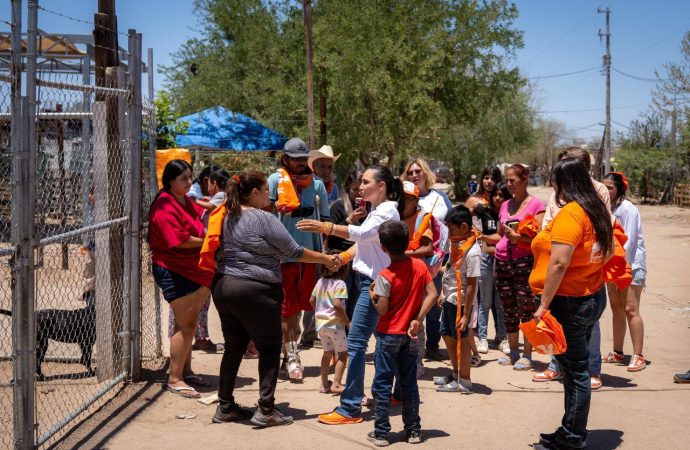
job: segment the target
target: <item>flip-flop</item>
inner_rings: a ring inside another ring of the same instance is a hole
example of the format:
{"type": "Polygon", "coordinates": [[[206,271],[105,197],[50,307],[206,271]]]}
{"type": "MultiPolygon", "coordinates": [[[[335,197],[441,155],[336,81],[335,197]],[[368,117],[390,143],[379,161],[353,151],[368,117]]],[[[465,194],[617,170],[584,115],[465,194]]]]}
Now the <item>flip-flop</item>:
{"type": "Polygon", "coordinates": [[[170,392],[185,398],[193,399],[197,399],[202,396],[193,388],[189,386],[180,386],[174,387],[166,384],[165,389],[170,392]]]}
{"type": "Polygon", "coordinates": [[[191,374],[183,377],[183,379],[186,383],[199,387],[210,387],[211,383],[205,380],[201,375],[195,374],[191,374]]]}

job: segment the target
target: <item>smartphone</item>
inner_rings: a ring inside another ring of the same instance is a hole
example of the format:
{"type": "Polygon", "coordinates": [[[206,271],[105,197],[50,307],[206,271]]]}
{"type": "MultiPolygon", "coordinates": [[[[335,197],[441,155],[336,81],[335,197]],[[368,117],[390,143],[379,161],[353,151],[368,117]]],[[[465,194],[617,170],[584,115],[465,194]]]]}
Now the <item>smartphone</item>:
{"type": "Polygon", "coordinates": [[[518,227],[519,223],[519,220],[513,220],[505,222],[507,223],[504,224],[508,226],[514,231],[517,232],[518,227]]]}
{"type": "Polygon", "coordinates": [[[359,197],[358,196],[355,200],[356,204],[358,208],[366,208],[366,202],[363,198],[359,197]]]}

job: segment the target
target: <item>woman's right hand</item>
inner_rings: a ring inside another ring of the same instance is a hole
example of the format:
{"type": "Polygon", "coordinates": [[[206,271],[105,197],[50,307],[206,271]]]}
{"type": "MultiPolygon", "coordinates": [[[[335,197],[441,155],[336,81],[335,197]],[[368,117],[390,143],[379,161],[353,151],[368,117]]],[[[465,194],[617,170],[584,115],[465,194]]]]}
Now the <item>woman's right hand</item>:
{"type": "Polygon", "coordinates": [[[368,213],[367,212],[365,207],[358,207],[347,217],[346,221],[350,224],[357,224],[362,218],[366,217],[368,213]]]}

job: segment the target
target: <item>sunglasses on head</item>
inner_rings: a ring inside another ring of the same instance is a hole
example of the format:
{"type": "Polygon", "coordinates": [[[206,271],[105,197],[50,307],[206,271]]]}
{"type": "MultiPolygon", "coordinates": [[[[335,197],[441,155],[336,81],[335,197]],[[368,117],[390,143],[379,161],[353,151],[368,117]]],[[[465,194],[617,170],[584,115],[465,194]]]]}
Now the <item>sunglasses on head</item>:
{"type": "Polygon", "coordinates": [[[420,169],[417,169],[413,170],[408,170],[407,173],[408,176],[418,175],[422,174],[422,170],[420,169]]]}
{"type": "Polygon", "coordinates": [[[305,217],[310,217],[313,215],[314,211],[314,207],[300,207],[291,211],[290,213],[292,218],[305,217]]]}

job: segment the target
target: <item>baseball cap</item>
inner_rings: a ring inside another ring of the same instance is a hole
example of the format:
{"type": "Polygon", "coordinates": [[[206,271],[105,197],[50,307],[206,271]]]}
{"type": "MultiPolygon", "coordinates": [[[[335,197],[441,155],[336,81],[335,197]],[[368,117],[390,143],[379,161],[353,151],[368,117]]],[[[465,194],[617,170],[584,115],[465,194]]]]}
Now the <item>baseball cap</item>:
{"type": "Polygon", "coordinates": [[[305,142],[301,138],[294,137],[286,142],[283,149],[284,153],[290,157],[297,158],[307,158],[309,155],[309,150],[305,142]]]}
{"type": "Polygon", "coordinates": [[[413,184],[412,182],[408,181],[403,181],[403,189],[405,194],[407,195],[411,195],[416,197],[419,198],[419,191],[418,187],[413,184]]]}

